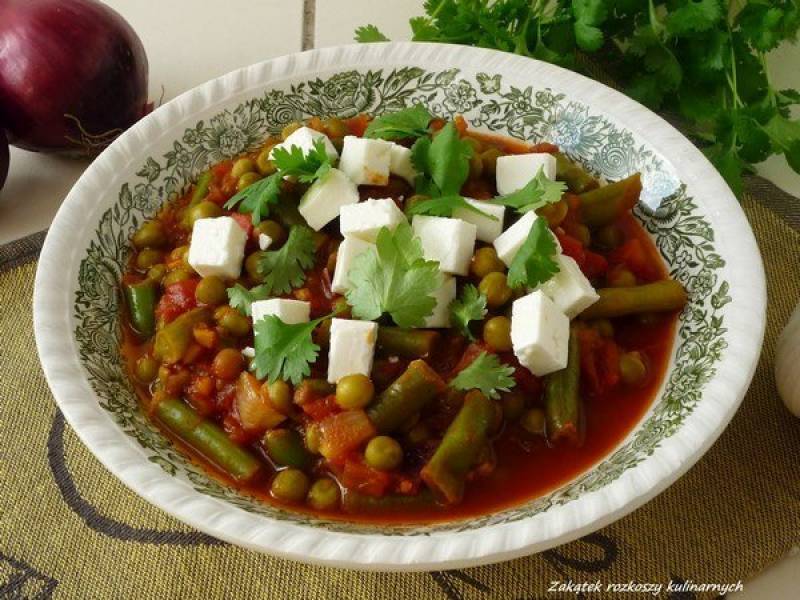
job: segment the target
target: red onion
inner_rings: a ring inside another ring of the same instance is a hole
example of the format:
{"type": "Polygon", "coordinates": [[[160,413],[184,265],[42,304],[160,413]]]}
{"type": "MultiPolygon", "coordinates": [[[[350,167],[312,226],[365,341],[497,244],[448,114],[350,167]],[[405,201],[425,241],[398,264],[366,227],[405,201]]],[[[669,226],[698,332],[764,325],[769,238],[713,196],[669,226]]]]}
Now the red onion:
{"type": "Polygon", "coordinates": [[[0,191],[3,188],[6,178],[10,161],[8,144],[2,128],[0,128],[0,191]]]}
{"type": "Polygon", "coordinates": [[[94,0],[0,0],[0,121],[5,124],[10,143],[29,150],[57,152],[76,155],[95,155],[118,135],[149,111],[151,106],[147,104],[148,63],[141,41],[125,20],[113,10],[94,0]]]}

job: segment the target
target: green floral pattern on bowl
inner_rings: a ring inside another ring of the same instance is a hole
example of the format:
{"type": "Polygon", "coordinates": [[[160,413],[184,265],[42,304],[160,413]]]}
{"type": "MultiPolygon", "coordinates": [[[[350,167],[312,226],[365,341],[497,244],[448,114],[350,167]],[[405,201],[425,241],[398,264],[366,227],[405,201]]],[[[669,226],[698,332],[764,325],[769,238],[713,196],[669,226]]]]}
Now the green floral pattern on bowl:
{"type": "Polygon", "coordinates": [[[666,160],[643,144],[636,145],[634,135],[579,102],[547,88],[505,86],[501,74],[477,73],[474,79],[455,69],[431,72],[413,66],[389,70],[350,70],[269,91],[189,127],[164,155],[148,157],[136,173],[138,179],[122,184],[117,203],[103,215],[80,265],[78,287],[74,300],[75,335],[81,362],[102,406],[126,434],[136,440],[150,460],[172,475],[187,479],[197,491],[256,514],[347,533],[375,533],[375,526],[319,519],[261,503],[221,485],[178,453],[141,413],[121,360],[118,283],[130,251],[128,240],[133,231],[166,200],[175,197],[209,165],[252,148],[268,134],[278,132],[285,123],[315,115],[348,117],[363,112],[381,115],[420,101],[436,114],[450,117],[461,113],[476,127],[530,141],[550,141],[595,174],[614,181],[639,170],[644,178],[643,201],[635,212],[654,238],[674,277],[686,286],[691,300],[680,320],[674,363],[657,404],[623,445],[590,470],[554,492],[513,508],[467,521],[393,528],[397,535],[426,535],[434,532],[467,530],[526,518],[607,485],[653,453],[661,441],[673,434],[694,408],[727,345],[723,308],[730,300],[728,283],[719,275],[725,263],[715,248],[714,232],[666,160]]]}

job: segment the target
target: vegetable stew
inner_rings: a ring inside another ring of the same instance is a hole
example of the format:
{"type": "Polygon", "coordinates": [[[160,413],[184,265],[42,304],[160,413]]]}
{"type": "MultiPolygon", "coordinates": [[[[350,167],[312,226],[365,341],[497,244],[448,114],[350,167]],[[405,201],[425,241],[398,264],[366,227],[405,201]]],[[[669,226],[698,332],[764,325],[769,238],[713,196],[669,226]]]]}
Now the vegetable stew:
{"type": "Polygon", "coordinates": [[[676,317],[687,301],[682,286],[669,278],[658,252],[631,212],[642,190],[639,174],[605,185],[549,143],[535,144],[473,132],[460,116],[447,122],[418,106],[378,117],[318,118],[291,124],[250,153],[214,165],[131,236],[133,252],[120,288],[124,301],[124,357],[146,414],[191,458],[219,480],[264,501],[333,518],[371,522],[420,523],[485,514],[540,496],[590,468],[619,444],[647,410],[663,378],[671,350],[676,317]]]}

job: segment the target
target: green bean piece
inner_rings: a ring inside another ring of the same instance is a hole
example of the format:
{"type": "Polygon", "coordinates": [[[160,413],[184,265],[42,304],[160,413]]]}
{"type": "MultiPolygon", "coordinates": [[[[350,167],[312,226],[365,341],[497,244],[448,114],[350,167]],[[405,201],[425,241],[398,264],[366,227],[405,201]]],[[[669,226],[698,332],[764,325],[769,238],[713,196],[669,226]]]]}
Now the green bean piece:
{"type": "Polygon", "coordinates": [[[563,439],[577,445],[580,441],[579,423],[582,409],[580,395],[580,347],[574,328],[570,333],[568,356],[568,362],[566,367],[549,375],[546,380],[544,396],[545,414],[545,423],[548,438],[553,444],[563,439]]]}
{"type": "Polygon", "coordinates": [[[301,435],[295,430],[282,428],[267,431],[263,439],[264,445],[271,460],[279,466],[288,466],[303,469],[307,468],[311,461],[311,457],[305,447],[304,441],[301,435]]]}
{"type": "Polygon", "coordinates": [[[387,354],[413,359],[428,356],[433,350],[440,337],[439,333],[435,331],[385,326],[380,326],[378,330],[377,343],[379,348],[387,354]]]}
{"type": "Polygon", "coordinates": [[[128,284],[124,286],[124,291],[129,311],[131,322],[134,328],[141,337],[145,339],[151,337],[155,331],[156,286],[148,280],[134,284],[128,284]]]}
{"type": "Polygon", "coordinates": [[[413,415],[446,389],[446,384],[436,372],[422,360],[418,359],[411,362],[404,373],[400,376],[374,400],[368,409],[367,414],[379,433],[384,434],[390,433],[401,427],[413,415]]]}
{"type": "Polygon", "coordinates": [[[195,325],[211,319],[211,312],[205,308],[197,308],[184,313],[162,328],[156,333],[153,351],[154,356],[163,363],[170,364],[176,363],[181,360],[193,340],[193,329],[195,325]]]}
{"type": "Polygon", "coordinates": [[[208,193],[210,184],[213,176],[211,171],[206,171],[200,175],[194,189],[190,202],[190,204],[196,204],[205,198],[208,193]]]}
{"type": "Polygon", "coordinates": [[[683,309],[687,301],[687,295],[682,285],[674,280],[663,280],[633,287],[615,287],[598,289],[599,300],[580,314],[582,319],[590,319],[611,318],[628,315],[656,312],[666,312],[683,309]]]}
{"type": "Polygon", "coordinates": [[[495,415],[494,403],[478,390],[472,390],[466,394],[463,405],[446,431],[442,440],[431,458],[421,471],[422,478],[440,500],[447,504],[459,503],[463,496],[465,481],[470,470],[475,464],[484,447],[488,442],[488,433],[495,415]]]}
{"type": "Polygon", "coordinates": [[[166,398],[157,403],[156,413],[160,421],[184,442],[190,446],[219,468],[238,482],[252,481],[261,471],[261,463],[247,451],[229,439],[225,432],[217,425],[201,417],[183,401],[173,398],[166,398]]]}
{"type": "Polygon", "coordinates": [[[356,514],[383,513],[387,514],[410,509],[436,509],[438,506],[432,493],[426,489],[415,495],[408,495],[392,494],[378,497],[347,490],[342,500],[342,507],[344,512],[356,514]]]}
{"type": "Polygon", "coordinates": [[[599,187],[597,180],[581,167],[560,152],[555,154],[556,162],[556,179],[565,182],[569,190],[574,193],[580,194],[599,187]]]}
{"type": "Polygon", "coordinates": [[[581,214],[584,224],[592,228],[602,227],[613,222],[626,212],[633,208],[638,202],[642,187],[640,174],[636,173],[624,179],[581,194],[580,198],[581,214]]]}

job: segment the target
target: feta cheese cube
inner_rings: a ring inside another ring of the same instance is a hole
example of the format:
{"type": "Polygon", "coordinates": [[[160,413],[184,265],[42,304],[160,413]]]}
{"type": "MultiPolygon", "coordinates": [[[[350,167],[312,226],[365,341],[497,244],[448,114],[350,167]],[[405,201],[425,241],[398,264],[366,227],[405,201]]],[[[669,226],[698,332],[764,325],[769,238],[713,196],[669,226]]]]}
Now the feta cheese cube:
{"type": "Polygon", "coordinates": [[[313,183],[303,196],[299,204],[298,210],[312,228],[318,231],[328,223],[338,217],[341,207],[350,204],[355,204],[360,200],[356,185],[340,170],[332,168],[324,176],[313,183]]]}
{"type": "Polygon", "coordinates": [[[344,240],[339,246],[337,253],[336,264],[332,281],[331,288],[334,293],[343,294],[349,289],[349,272],[355,258],[375,247],[375,245],[358,238],[350,237],[344,240]]]}
{"type": "Polygon", "coordinates": [[[356,185],[376,185],[383,186],[388,184],[390,169],[392,143],[384,140],[345,136],[342,151],[339,167],[356,185]]]}
{"type": "Polygon", "coordinates": [[[489,243],[493,242],[496,238],[502,234],[505,210],[505,206],[494,203],[465,198],[466,202],[485,213],[495,218],[493,219],[464,208],[459,208],[453,211],[452,217],[474,224],[477,228],[477,239],[489,243]]]}
{"type": "Polygon", "coordinates": [[[345,237],[355,237],[368,242],[375,242],[378,233],[383,226],[393,231],[401,223],[406,221],[406,217],[391,198],[369,199],[364,202],[343,206],[340,212],[340,226],[341,234],[345,237]]]}
{"type": "Polygon", "coordinates": [[[568,359],[569,319],[540,289],[514,301],[512,305],[511,338],[514,353],[522,365],[529,369],[535,376],[542,376],[566,367],[568,359]]]}
{"type": "Polygon", "coordinates": [[[279,298],[271,298],[273,299],[261,300],[252,303],[251,308],[252,318],[254,324],[269,315],[275,315],[282,321],[287,324],[294,324],[308,322],[310,318],[310,302],[279,298]]]}
{"type": "Polygon", "coordinates": [[[231,217],[224,217],[198,219],[193,226],[191,242],[187,260],[191,267],[202,276],[218,276],[223,278],[234,279],[239,277],[248,233],[231,217]]]}
{"type": "Polygon", "coordinates": [[[456,296],[456,278],[444,274],[442,277],[443,281],[441,286],[434,292],[433,296],[437,302],[433,312],[430,316],[426,317],[424,327],[431,328],[442,328],[450,326],[450,315],[449,306],[456,296]]]}
{"type": "Polygon", "coordinates": [[[526,154],[508,155],[498,157],[496,168],[496,184],[499,195],[506,195],[518,190],[530,182],[537,174],[540,168],[543,168],[545,176],[554,181],[556,174],[556,160],[554,156],[548,153],[530,153],[526,154]]]}
{"type": "Polygon", "coordinates": [[[536,288],[546,294],[567,317],[571,319],[575,317],[599,299],[598,295],[575,261],[571,257],[560,254],[556,259],[560,270],[550,279],[536,288]]]}
{"type": "Polygon", "coordinates": [[[399,144],[393,143],[390,150],[390,173],[398,176],[406,180],[409,184],[413,185],[417,174],[411,159],[411,152],[410,148],[405,147],[399,144]]]}
{"type": "Polygon", "coordinates": [[[412,220],[412,228],[415,235],[420,239],[425,259],[438,261],[440,270],[444,272],[463,276],[467,274],[477,235],[477,227],[473,224],[460,219],[420,215],[416,215],[412,220]]]}
{"type": "Polygon", "coordinates": [[[529,211],[523,215],[520,219],[494,240],[493,244],[500,259],[508,266],[510,266],[519,249],[525,241],[537,217],[534,211],[529,211]]]}
{"type": "Polygon", "coordinates": [[[261,233],[258,237],[258,244],[261,251],[267,250],[271,245],[274,240],[269,236],[265,234],[261,233]]]}
{"type": "Polygon", "coordinates": [[[369,376],[372,368],[375,345],[377,337],[378,325],[374,322],[333,318],[331,323],[328,374],[328,381],[335,384],[343,377],[353,374],[363,374],[369,376]]]}
{"type": "Polygon", "coordinates": [[[326,152],[332,161],[337,159],[339,155],[338,152],[330,140],[325,134],[305,126],[299,128],[289,135],[286,140],[281,143],[274,146],[269,155],[271,161],[273,158],[275,148],[284,148],[289,151],[293,146],[299,147],[303,151],[304,155],[313,149],[314,144],[317,140],[322,139],[325,146],[326,152]]]}

